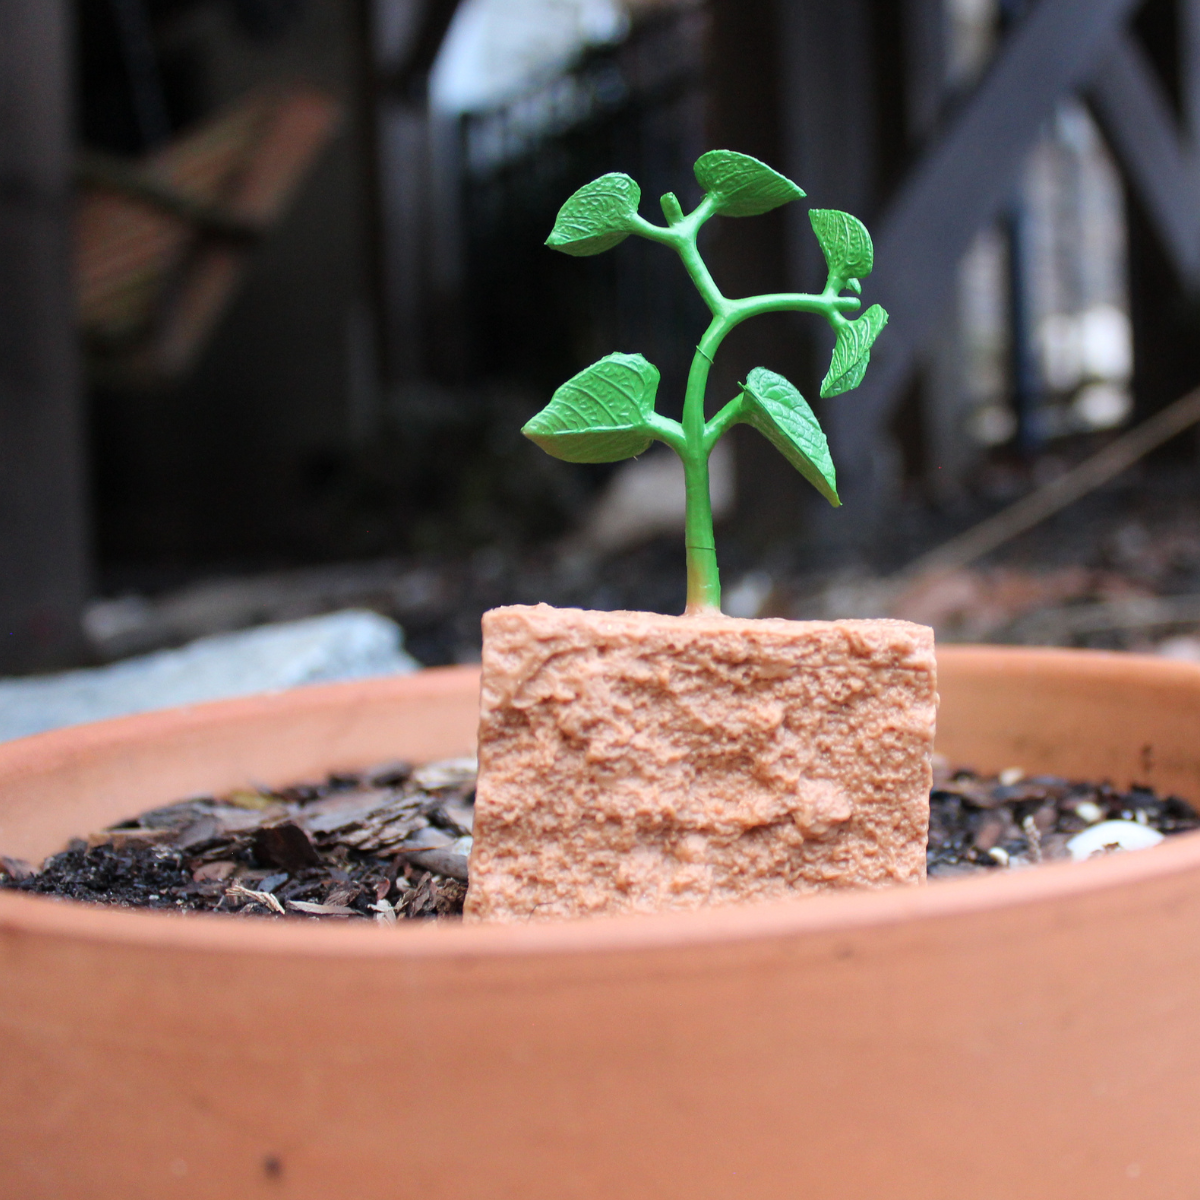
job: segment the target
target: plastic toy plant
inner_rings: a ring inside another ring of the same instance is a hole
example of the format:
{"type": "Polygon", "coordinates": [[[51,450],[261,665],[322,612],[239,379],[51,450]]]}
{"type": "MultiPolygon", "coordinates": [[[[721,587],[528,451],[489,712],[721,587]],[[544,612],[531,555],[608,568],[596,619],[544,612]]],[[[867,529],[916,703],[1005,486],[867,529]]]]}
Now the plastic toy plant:
{"type": "Polygon", "coordinates": [[[860,308],[861,279],[873,270],[873,246],[866,228],[854,217],[838,211],[813,209],[808,214],[830,270],[821,294],[779,293],[729,300],[717,287],[697,248],[698,232],[711,216],[746,217],[761,214],[806,195],[797,185],[753,157],[714,149],[695,162],[695,177],[706,195],[687,216],[673,192],[660,199],[667,226],[656,225],[639,216],[640,187],[623,173],[608,173],[578,190],[562,207],[546,245],[576,257],[599,254],[635,234],[674,249],[713,316],[695,351],[686,386],[682,424],[654,411],[660,372],[640,354],[613,353],[574,376],[557,390],[548,405],[524,426],[523,433],[550,454],[572,463],[612,462],[639,455],[656,439],[670,446],[684,462],[686,494],[687,613],[720,612],[720,588],[709,490],[708,459],[717,441],[733,424],[746,423],[761,432],[832,505],[840,505],[826,437],[806,400],[788,380],[762,366],[751,371],[739,394],[706,422],[705,401],[709,371],[722,340],[743,320],[769,312],[800,311],[821,314],[837,334],[831,364],[820,389],[822,398],[853,390],[863,380],[873,343],[887,321],[887,312],[875,304],[856,320],[847,316],[860,308]]]}

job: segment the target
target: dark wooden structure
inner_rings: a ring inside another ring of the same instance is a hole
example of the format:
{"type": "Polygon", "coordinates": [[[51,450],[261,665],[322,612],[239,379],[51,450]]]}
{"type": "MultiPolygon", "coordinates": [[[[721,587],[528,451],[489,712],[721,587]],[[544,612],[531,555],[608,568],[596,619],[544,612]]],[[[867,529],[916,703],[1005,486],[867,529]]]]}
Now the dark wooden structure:
{"type": "MultiPolygon", "coordinates": [[[[1130,197],[1137,412],[1150,413],[1200,379],[1200,361],[1189,293],[1200,280],[1200,150],[1195,149],[1199,0],[995,0],[995,45],[980,77],[966,85],[950,79],[946,0],[710,0],[703,8],[709,30],[703,82],[708,114],[705,142],[743,149],[777,165],[805,187],[814,206],[843,208],[864,217],[876,236],[876,268],[867,292],[893,314],[863,387],[823,408],[848,506],[826,529],[815,510],[808,530],[819,542],[852,544],[873,537],[874,518],[896,499],[908,460],[931,454],[920,395],[955,301],[959,266],[977,233],[1005,217],[1030,153],[1064,98],[1081,96],[1097,116],[1117,157],[1130,197]]],[[[717,223],[711,246],[718,277],[731,295],[776,288],[819,288],[823,268],[802,207],[755,221],[717,223]]],[[[618,135],[632,120],[627,106],[603,119],[592,116],[526,147],[512,176],[532,187],[565,184],[564,164],[628,171],[646,137],[618,135]]],[[[768,361],[813,394],[829,349],[824,332],[792,317],[737,330],[714,374],[714,387],[727,391],[751,366],[768,361]]],[[[739,525],[754,541],[794,532],[803,490],[749,434],[740,443],[739,525]]],[[[521,228],[532,248],[524,256],[499,243],[518,229],[513,219],[496,223],[496,246],[467,233],[479,264],[499,253],[510,281],[517,267],[537,278],[554,270],[538,263],[532,222],[521,228]]],[[[495,210],[496,174],[468,176],[468,214],[495,210]]],[[[545,345],[524,369],[527,382],[544,388],[545,345]]],[[[483,370],[522,371],[481,347],[483,370]]],[[[518,303],[508,315],[514,328],[533,319],[518,303]]],[[[478,124],[503,120],[495,114],[467,119],[468,137],[478,124]]],[[[687,183],[686,165],[678,163],[674,186],[687,183]]],[[[620,320],[609,312],[595,317],[602,328],[620,320]]],[[[523,208],[545,218],[532,195],[523,208]]],[[[646,179],[650,207],[659,181],[646,179]]],[[[1027,334],[1016,350],[1032,354],[1027,334]]]]}
{"type": "Polygon", "coordinates": [[[69,241],[71,163],[68,95],[70,33],[67,4],[61,0],[7,0],[0,8],[0,671],[25,670],[67,662],[79,653],[81,608],[88,582],[88,538],[85,511],[86,479],[78,352],[74,333],[69,241]]]}
{"type": "MultiPolygon", "coordinates": [[[[1178,395],[1200,379],[1194,306],[1186,299],[1200,284],[1200,4],[1196,0],[1037,0],[999,3],[1000,39],[984,75],[967,94],[952,92],[946,82],[944,0],[713,0],[713,126],[715,140],[745,146],[776,161],[806,188],[816,206],[842,207],[864,216],[875,233],[876,267],[868,285],[871,299],[883,303],[893,316],[865,382],[852,396],[824,407],[844,494],[852,502],[859,537],[896,495],[901,469],[893,425],[950,304],[958,265],[976,233],[1002,216],[1040,131],[1066,96],[1084,97],[1099,118],[1124,174],[1131,200],[1137,410],[1146,414],[1178,395]]],[[[809,232],[796,222],[788,256],[788,284],[811,288],[819,280],[809,232]]],[[[757,489],[769,491],[786,485],[755,470],[757,489]]],[[[740,244],[738,250],[776,276],[779,269],[740,244]]],[[[839,512],[839,538],[856,525],[839,512]]]]}
{"type": "MultiPolygon", "coordinates": [[[[573,73],[575,120],[548,124],[520,149],[485,163],[478,145],[513,134],[512,112],[471,116],[460,126],[429,111],[427,80],[459,0],[391,0],[390,5],[309,0],[305,51],[349,103],[345,133],[259,267],[204,363],[166,405],[151,397],[99,397],[92,412],[95,489],[90,487],[70,279],[69,11],[63,0],[7,0],[0,20],[0,672],[51,664],[77,655],[93,527],[103,553],[202,555],[315,545],[320,480],[376,445],[398,413],[475,421],[489,386],[502,384],[535,407],[557,379],[614,347],[645,350],[664,370],[664,397],[674,394],[703,314],[658,248],[630,244],[605,260],[559,261],[539,244],[565,191],[604,169],[628,170],[643,182],[648,212],[660,190],[688,190],[690,156],[709,144],[760,155],[803,184],[813,206],[849,209],[870,224],[878,253],[866,294],[893,313],[863,387],[823,407],[847,506],[829,523],[813,505],[802,535],[823,562],[871,541],[932,436],[923,410],[963,255],[976,235],[1006,214],[1028,155],[1064,97],[1081,97],[1097,118],[1118,161],[1128,193],[1136,416],[1150,415],[1200,378],[1200,0],[995,0],[996,39],[986,70],[965,85],[947,71],[947,0],[709,0],[643,20],[625,45],[589,54],[573,73]],[[370,22],[385,9],[395,18],[390,34],[370,22]],[[254,521],[247,520],[246,480],[254,478],[254,521]],[[102,521],[86,511],[89,491],[100,498],[102,521]]],[[[727,292],[820,286],[822,264],[802,206],[754,221],[714,223],[707,251],[727,292]]],[[[714,388],[725,393],[755,364],[784,371],[812,396],[829,350],[825,330],[783,315],[736,331],[714,373],[714,388]]],[[[741,439],[738,530],[748,546],[794,541],[805,492],[783,463],[750,435],[741,439]]],[[[164,136],[153,61],[131,58],[133,150],[164,136]]],[[[439,505],[418,471],[425,454],[411,449],[413,494],[439,505]]]]}

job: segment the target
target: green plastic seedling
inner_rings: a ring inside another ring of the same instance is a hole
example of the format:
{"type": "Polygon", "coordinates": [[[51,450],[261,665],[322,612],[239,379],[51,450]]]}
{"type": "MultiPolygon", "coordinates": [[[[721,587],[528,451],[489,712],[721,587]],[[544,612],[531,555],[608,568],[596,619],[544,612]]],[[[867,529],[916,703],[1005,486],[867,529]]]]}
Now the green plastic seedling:
{"type": "Polygon", "coordinates": [[[687,381],[682,424],[654,411],[660,372],[640,354],[613,353],[579,373],[556,390],[549,404],[523,427],[523,433],[551,455],[576,463],[614,462],[641,454],[657,439],[677,452],[684,465],[686,496],[687,613],[720,611],[720,591],[709,486],[708,458],[720,437],[735,423],[753,425],[834,507],[840,504],[826,437],[808,403],[789,381],[764,367],[753,369],[738,394],[706,422],[705,397],[709,372],[719,346],[733,328],[749,318],[770,312],[801,311],[821,314],[837,334],[831,364],[820,388],[824,398],[855,389],[864,377],[873,344],[888,318],[877,304],[853,321],[846,316],[860,308],[861,279],[873,270],[873,245],[866,229],[855,217],[834,210],[810,210],[809,217],[830,269],[822,294],[779,293],[730,300],[720,292],[699,252],[696,236],[711,216],[746,217],[761,214],[806,195],[797,185],[756,159],[734,152],[714,149],[695,163],[695,176],[705,194],[696,209],[686,216],[673,192],[660,199],[667,226],[658,226],[639,216],[640,187],[629,175],[609,173],[578,190],[562,207],[546,245],[576,257],[608,251],[633,233],[674,249],[713,316],[695,351],[687,381]]]}

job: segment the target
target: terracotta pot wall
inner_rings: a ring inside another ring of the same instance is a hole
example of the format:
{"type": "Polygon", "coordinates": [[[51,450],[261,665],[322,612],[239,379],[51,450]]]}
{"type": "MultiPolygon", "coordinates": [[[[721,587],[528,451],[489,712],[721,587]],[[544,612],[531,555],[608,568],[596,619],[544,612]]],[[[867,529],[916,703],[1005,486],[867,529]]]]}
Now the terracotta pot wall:
{"type": "Polygon", "coordinates": [[[996,770],[1016,764],[1029,773],[1056,773],[1076,778],[1109,779],[1122,786],[1135,781],[1200,802],[1200,677],[1194,664],[1113,653],[947,646],[939,650],[939,690],[942,700],[938,721],[937,749],[955,763],[996,770]]]}
{"type": "Polygon", "coordinates": [[[474,753],[478,720],[478,667],[432,669],[416,676],[305,688],[283,695],[233,700],[115,720],[32,737],[0,747],[0,852],[36,861],[62,848],[66,840],[165,802],[195,794],[216,794],[255,782],[273,785],[323,778],[330,770],[362,767],[391,760],[425,761],[474,753]]]}
{"type": "MultiPolygon", "coordinates": [[[[1152,851],[1091,863],[887,892],[833,895],[744,909],[527,927],[352,927],[114,912],[0,893],[0,1193],[7,1198],[345,1197],[366,1200],[452,1195],[538,1200],[754,1196],[761,1200],[1100,1200],[1129,1196],[1181,1200],[1200,1180],[1200,1037],[1200,839],[1186,835],[1152,851]]],[[[0,847],[39,855],[73,833],[156,801],[260,778],[271,783],[403,754],[437,757],[469,748],[476,679],[461,669],[392,682],[346,685],[55,734],[0,748],[0,847]]],[[[1190,753],[1200,699],[1200,668],[1156,661],[1050,652],[950,650],[942,658],[942,749],[980,764],[1142,777],[1142,744],[1153,735],[1155,782],[1200,797],[1190,753]]]]}

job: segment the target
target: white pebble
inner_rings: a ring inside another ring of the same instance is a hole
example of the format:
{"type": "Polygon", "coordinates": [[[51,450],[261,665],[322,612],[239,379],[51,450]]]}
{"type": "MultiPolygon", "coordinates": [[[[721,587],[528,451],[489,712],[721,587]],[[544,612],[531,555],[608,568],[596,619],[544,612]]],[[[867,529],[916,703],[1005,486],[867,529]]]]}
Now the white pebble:
{"type": "Polygon", "coordinates": [[[1113,820],[1097,823],[1070,839],[1066,845],[1074,861],[1084,861],[1098,854],[1146,849],[1163,841],[1163,835],[1156,830],[1132,821],[1113,820]]]}
{"type": "Polygon", "coordinates": [[[988,855],[995,861],[1002,866],[1007,867],[1010,861],[1010,858],[1006,850],[1002,847],[997,846],[992,848],[988,851],[988,855]]]}
{"type": "Polygon", "coordinates": [[[998,778],[999,783],[1003,786],[1009,787],[1014,786],[1023,780],[1025,776],[1023,769],[1019,767],[1010,767],[1004,769],[999,773],[998,778]]]}
{"type": "Polygon", "coordinates": [[[1075,811],[1079,818],[1091,825],[1101,821],[1105,814],[1103,809],[1093,801],[1085,800],[1075,806],[1075,811]]]}

